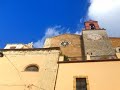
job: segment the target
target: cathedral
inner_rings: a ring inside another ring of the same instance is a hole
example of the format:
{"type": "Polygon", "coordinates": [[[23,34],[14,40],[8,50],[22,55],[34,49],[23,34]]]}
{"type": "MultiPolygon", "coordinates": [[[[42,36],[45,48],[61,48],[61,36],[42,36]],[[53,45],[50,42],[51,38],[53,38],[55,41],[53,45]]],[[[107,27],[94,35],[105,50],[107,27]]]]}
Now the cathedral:
{"type": "Polygon", "coordinates": [[[120,37],[110,37],[107,35],[107,31],[103,28],[100,27],[98,22],[96,21],[89,20],[84,23],[85,28],[82,30],[82,34],[81,35],[71,34],[64,34],[48,38],[45,40],[43,48],[33,48],[33,47],[32,43],[26,44],[7,44],[5,48],[4,49],[0,49],[0,90],[120,90],[119,83],[120,85],[120,69],[119,71],[120,65],[120,37]]]}
{"type": "Polygon", "coordinates": [[[117,59],[118,57],[116,56],[116,52],[120,52],[120,38],[108,37],[106,30],[104,28],[100,28],[98,23],[99,22],[95,21],[90,20],[90,21],[85,22],[85,28],[86,29],[82,30],[82,35],[69,34],[65,34],[50,38],[47,38],[44,45],[44,48],[55,47],[60,47],[61,50],[63,55],[64,55],[69,58],[70,62],[72,60],[82,60],[80,61],[87,60],[96,60],[113,59],[117,59]]]}

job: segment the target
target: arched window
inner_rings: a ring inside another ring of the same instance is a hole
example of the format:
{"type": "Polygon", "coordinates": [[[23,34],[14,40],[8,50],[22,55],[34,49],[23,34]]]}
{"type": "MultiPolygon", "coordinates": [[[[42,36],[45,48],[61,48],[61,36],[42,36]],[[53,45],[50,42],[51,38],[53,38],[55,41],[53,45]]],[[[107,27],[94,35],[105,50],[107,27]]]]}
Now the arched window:
{"type": "Polygon", "coordinates": [[[36,72],[40,71],[39,70],[39,67],[36,65],[32,64],[28,66],[25,68],[25,71],[36,72]]]}
{"type": "Polygon", "coordinates": [[[96,29],[94,24],[90,24],[90,29],[94,30],[95,29],[96,29]]]}

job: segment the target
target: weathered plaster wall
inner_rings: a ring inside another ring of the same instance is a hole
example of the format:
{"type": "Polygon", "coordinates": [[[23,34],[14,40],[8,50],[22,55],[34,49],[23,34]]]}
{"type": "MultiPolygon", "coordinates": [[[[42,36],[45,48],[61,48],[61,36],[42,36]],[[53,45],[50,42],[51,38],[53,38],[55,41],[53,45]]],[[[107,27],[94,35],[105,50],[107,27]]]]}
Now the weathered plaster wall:
{"type": "Polygon", "coordinates": [[[4,53],[4,57],[0,57],[0,90],[54,90],[54,88],[56,77],[58,65],[57,62],[59,58],[59,55],[60,51],[58,50],[34,50],[28,51],[30,50],[19,51],[13,50],[9,51],[5,50],[7,51],[1,51],[4,53]],[[23,70],[30,64],[37,64],[39,67],[39,72],[27,72],[23,70]]]}

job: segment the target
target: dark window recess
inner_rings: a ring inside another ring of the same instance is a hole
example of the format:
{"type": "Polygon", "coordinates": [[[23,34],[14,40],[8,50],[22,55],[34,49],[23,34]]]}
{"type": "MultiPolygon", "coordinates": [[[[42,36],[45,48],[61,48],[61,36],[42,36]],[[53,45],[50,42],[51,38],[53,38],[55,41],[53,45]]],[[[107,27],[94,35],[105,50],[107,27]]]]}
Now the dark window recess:
{"type": "Polygon", "coordinates": [[[93,55],[92,51],[91,53],[87,52],[87,55],[93,55]]]}
{"type": "Polygon", "coordinates": [[[90,29],[94,30],[95,29],[96,29],[94,24],[90,24],[90,29]]]}
{"type": "Polygon", "coordinates": [[[69,45],[69,42],[65,41],[61,43],[62,46],[66,46],[69,45]]]}
{"type": "Polygon", "coordinates": [[[86,78],[76,78],[76,90],[87,90],[87,87],[86,78]]]}
{"type": "Polygon", "coordinates": [[[16,49],[16,47],[15,46],[11,46],[10,49],[16,49]]]}
{"type": "Polygon", "coordinates": [[[39,71],[39,70],[38,66],[34,65],[31,65],[27,67],[26,66],[25,71],[35,71],[35,72],[39,71]]]}
{"type": "Polygon", "coordinates": [[[91,54],[92,56],[92,53],[91,54]]]}
{"type": "Polygon", "coordinates": [[[4,55],[1,51],[0,53],[0,57],[3,57],[4,55]]]}

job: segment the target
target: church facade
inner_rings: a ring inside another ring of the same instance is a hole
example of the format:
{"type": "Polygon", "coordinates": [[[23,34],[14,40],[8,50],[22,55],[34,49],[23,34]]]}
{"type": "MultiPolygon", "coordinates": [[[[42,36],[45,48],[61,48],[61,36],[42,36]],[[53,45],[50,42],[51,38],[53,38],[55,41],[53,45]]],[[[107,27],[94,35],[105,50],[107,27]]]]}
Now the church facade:
{"type": "Polygon", "coordinates": [[[106,30],[104,28],[100,28],[98,23],[99,22],[95,21],[90,20],[90,21],[85,22],[85,29],[82,30],[82,35],[69,34],[65,34],[57,36],[51,38],[47,38],[45,42],[44,48],[55,47],[60,47],[63,54],[68,57],[68,58],[72,60],[72,59],[77,60],[87,60],[88,58],[92,60],[110,59],[117,59],[116,54],[116,52],[120,52],[120,38],[109,37],[107,34],[106,30]]]}
{"type": "Polygon", "coordinates": [[[98,21],[94,21],[90,20],[90,21],[85,22],[85,29],[82,30],[82,35],[70,34],[64,34],[49,38],[47,38],[44,44],[44,48],[32,48],[32,43],[23,45],[24,44],[8,44],[5,48],[0,50],[0,74],[0,90],[120,90],[119,83],[120,85],[120,69],[119,71],[120,65],[120,37],[109,37],[105,29],[99,27],[98,21]]]}

